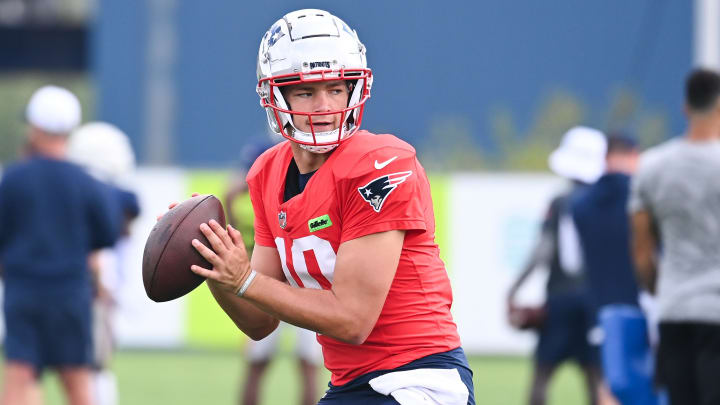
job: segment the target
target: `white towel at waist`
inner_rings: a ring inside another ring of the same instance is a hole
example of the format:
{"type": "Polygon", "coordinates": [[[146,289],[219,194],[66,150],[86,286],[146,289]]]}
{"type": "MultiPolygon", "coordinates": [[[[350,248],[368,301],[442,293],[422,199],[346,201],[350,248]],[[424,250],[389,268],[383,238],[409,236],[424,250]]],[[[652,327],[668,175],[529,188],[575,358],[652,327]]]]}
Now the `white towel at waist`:
{"type": "Polygon", "coordinates": [[[370,380],[369,384],[375,391],[385,395],[391,395],[402,405],[432,404],[437,405],[467,405],[469,394],[468,389],[461,379],[457,369],[431,369],[416,369],[404,371],[391,372],[370,380]]]}

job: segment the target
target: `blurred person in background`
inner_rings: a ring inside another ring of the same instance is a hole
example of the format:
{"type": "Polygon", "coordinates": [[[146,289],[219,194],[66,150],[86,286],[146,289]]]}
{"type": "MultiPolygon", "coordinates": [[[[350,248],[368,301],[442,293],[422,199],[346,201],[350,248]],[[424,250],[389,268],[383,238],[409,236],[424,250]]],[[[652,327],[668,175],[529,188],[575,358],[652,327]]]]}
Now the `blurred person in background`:
{"type": "Polygon", "coordinates": [[[224,196],[224,205],[227,214],[226,217],[228,222],[243,234],[243,238],[248,254],[252,253],[254,246],[254,229],[253,225],[254,217],[246,177],[252,165],[263,152],[275,145],[271,138],[267,138],[259,141],[253,141],[248,143],[242,147],[238,161],[230,175],[227,190],[224,196]]]}
{"type": "MultiPolygon", "coordinates": [[[[248,361],[248,368],[243,386],[241,401],[241,405],[255,405],[259,403],[260,385],[271,361],[277,355],[280,333],[282,329],[289,330],[294,334],[295,354],[298,360],[298,369],[301,379],[301,405],[308,405],[314,404],[318,401],[317,388],[317,370],[322,356],[319,345],[316,340],[314,332],[282,322],[280,326],[268,336],[258,341],[249,340],[244,358],[248,361]]],[[[229,223],[242,233],[247,252],[251,257],[254,244],[253,214],[246,179],[247,174],[251,166],[263,152],[275,144],[269,142],[250,142],[241,149],[241,157],[239,166],[231,178],[229,187],[224,199],[229,223]]]]}
{"type": "Polygon", "coordinates": [[[636,168],[639,154],[635,140],[625,136],[615,135],[608,138],[605,174],[572,204],[572,213],[580,239],[585,267],[586,288],[599,325],[596,336],[600,344],[604,381],[617,400],[624,405],[658,405],[658,397],[654,390],[653,375],[654,357],[650,345],[647,322],[639,303],[639,289],[630,250],[630,227],[627,207],[630,190],[630,179],[636,168]]]}
{"type": "Polygon", "coordinates": [[[213,266],[213,270],[192,266],[193,272],[207,278],[207,283],[219,305],[243,332],[257,341],[271,333],[281,320],[316,331],[332,381],[319,404],[415,404],[425,402],[458,405],[475,404],[471,372],[451,312],[452,294],[448,275],[434,240],[435,226],[429,183],[412,147],[393,135],[376,135],[360,129],[363,107],[370,94],[372,74],[367,67],[364,46],[345,22],[325,11],[308,9],[288,13],[272,25],[262,38],[258,55],[258,92],[272,130],[288,139],[263,153],[253,165],[247,178],[255,216],[255,246],[250,263],[240,233],[232,227],[224,229],[215,221],[199,226],[213,249],[194,239],[193,245],[213,266]]]}
{"type": "Polygon", "coordinates": [[[632,181],[629,207],[632,218],[632,248],[639,282],[649,291],[656,294],[659,317],[659,344],[656,369],[657,380],[667,389],[672,404],[688,404],[707,405],[720,403],[720,295],[720,184],[720,75],[715,71],[699,69],[688,74],[685,85],[685,109],[689,121],[685,136],[672,139],[650,149],[642,154],[638,170],[632,181]]]}
{"type": "Polygon", "coordinates": [[[93,305],[93,335],[94,341],[93,388],[94,403],[98,405],[116,405],[118,401],[118,393],[116,379],[110,367],[115,344],[114,331],[114,315],[119,305],[120,293],[125,277],[124,270],[130,247],[130,226],[133,220],[139,216],[140,210],[137,195],[132,191],[131,176],[135,167],[135,157],[128,136],[112,124],[101,122],[91,122],[79,127],[70,137],[68,147],[68,159],[81,166],[96,179],[108,185],[118,202],[120,209],[121,234],[114,246],[92,252],[89,258],[89,265],[93,275],[95,297],[93,305]]]}
{"type": "Polygon", "coordinates": [[[259,403],[259,393],[262,380],[272,359],[277,355],[280,337],[282,330],[291,331],[294,336],[295,355],[298,362],[298,370],[301,379],[300,398],[299,403],[303,405],[316,404],[319,398],[317,391],[318,383],[317,378],[318,370],[322,357],[321,349],[316,339],[315,333],[306,329],[297,327],[283,322],[268,336],[258,341],[249,340],[245,357],[248,363],[248,367],[241,400],[241,405],[255,405],[259,403]]]}
{"type": "Polygon", "coordinates": [[[508,316],[511,324],[519,328],[531,327],[537,329],[539,336],[534,355],[534,370],[529,403],[533,405],[546,404],[547,388],[553,375],[560,365],[569,359],[575,361],[581,368],[587,388],[588,402],[592,404],[598,403],[601,375],[597,350],[588,341],[588,334],[593,325],[591,310],[584,292],[584,272],[578,237],[570,210],[573,201],[585,192],[589,184],[594,183],[603,172],[606,149],[606,140],[604,134],[597,130],[586,127],[573,127],[565,134],[560,145],[549,157],[549,165],[553,172],[571,181],[570,187],[559,194],[552,200],[541,229],[540,236],[525,267],[510,289],[507,298],[508,316]],[[541,267],[550,270],[546,288],[546,300],[543,312],[527,312],[516,306],[516,294],[523,283],[534,270],[541,267]]]}
{"type": "Polygon", "coordinates": [[[6,335],[4,345],[5,360],[2,405],[42,403],[38,382],[45,367],[58,370],[69,405],[85,405],[93,403],[91,396],[92,333],[91,329],[92,283],[87,261],[89,252],[114,244],[119,234],[118,208],[108,188],[95,180],[78,166],[66,161],[67,137],[80,121],[81,109],[77,98],[65,89],[53,86],[39,88],[32,96],[26,108],[28,127],[27,158],[7,168],[0,184],[0,262],[3,270],[6,335]]]}

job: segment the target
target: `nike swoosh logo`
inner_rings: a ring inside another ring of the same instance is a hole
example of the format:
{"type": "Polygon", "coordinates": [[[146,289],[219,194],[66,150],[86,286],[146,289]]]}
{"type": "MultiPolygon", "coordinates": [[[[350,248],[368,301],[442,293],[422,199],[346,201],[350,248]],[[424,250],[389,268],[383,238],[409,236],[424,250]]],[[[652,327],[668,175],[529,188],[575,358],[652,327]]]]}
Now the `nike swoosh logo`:
{"type": "Polygon", "coordinates": [[[385,167],[397,158],[397,156],[395,156],[391,158],[381,163],[380,163],[376,160],[375,159],[374,165],[375,169],[377,169],[379,170],[385,167]]]}

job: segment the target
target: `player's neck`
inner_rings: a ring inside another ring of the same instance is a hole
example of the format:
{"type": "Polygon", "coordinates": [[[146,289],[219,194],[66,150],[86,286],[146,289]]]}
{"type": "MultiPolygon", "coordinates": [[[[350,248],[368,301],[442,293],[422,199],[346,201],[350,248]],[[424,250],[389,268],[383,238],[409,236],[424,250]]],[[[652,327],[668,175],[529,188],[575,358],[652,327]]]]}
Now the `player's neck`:
{"type": "Polygon", "coordinates": [[[696,142],[710,141],[720,139],[720,121],[709,117],[699,117],[690,120],[687,135],[688,140],[696,142]]]}
{"type": "Polygon", "coordinates": [[[300,173],[303,174],[309,173],[319,169],[322,165],[330,156],[331,152],[325,153],[316,153],[308,151],[300,147],[300,145],[291,141],[290,145],[292,149],[294,159],[300,173]]]}
{"type": "Polygon", "coordinates": [[[66,157],[67,145],[64,138],[49,136],[37,136],[30,139],[30,150],[32,154],[58,160],[64,160],[66,157]]]}

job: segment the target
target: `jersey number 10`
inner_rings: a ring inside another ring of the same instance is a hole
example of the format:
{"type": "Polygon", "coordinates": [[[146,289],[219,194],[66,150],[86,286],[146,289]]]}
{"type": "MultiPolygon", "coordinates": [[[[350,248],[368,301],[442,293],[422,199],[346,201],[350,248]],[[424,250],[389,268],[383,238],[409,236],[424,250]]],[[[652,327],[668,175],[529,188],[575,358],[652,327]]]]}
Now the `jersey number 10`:
{"type": "Polygon", "coordinates": [[[314,235],[310,235],[300,238],[290,240],[290,246],[286,245],[285,239],[276,236],[275,241],[280,257],[283,270],[287,279],[290,283],[300,287],[320,289],[331,289],[336,258],[336,254],[329,242],[314,235]]]}

